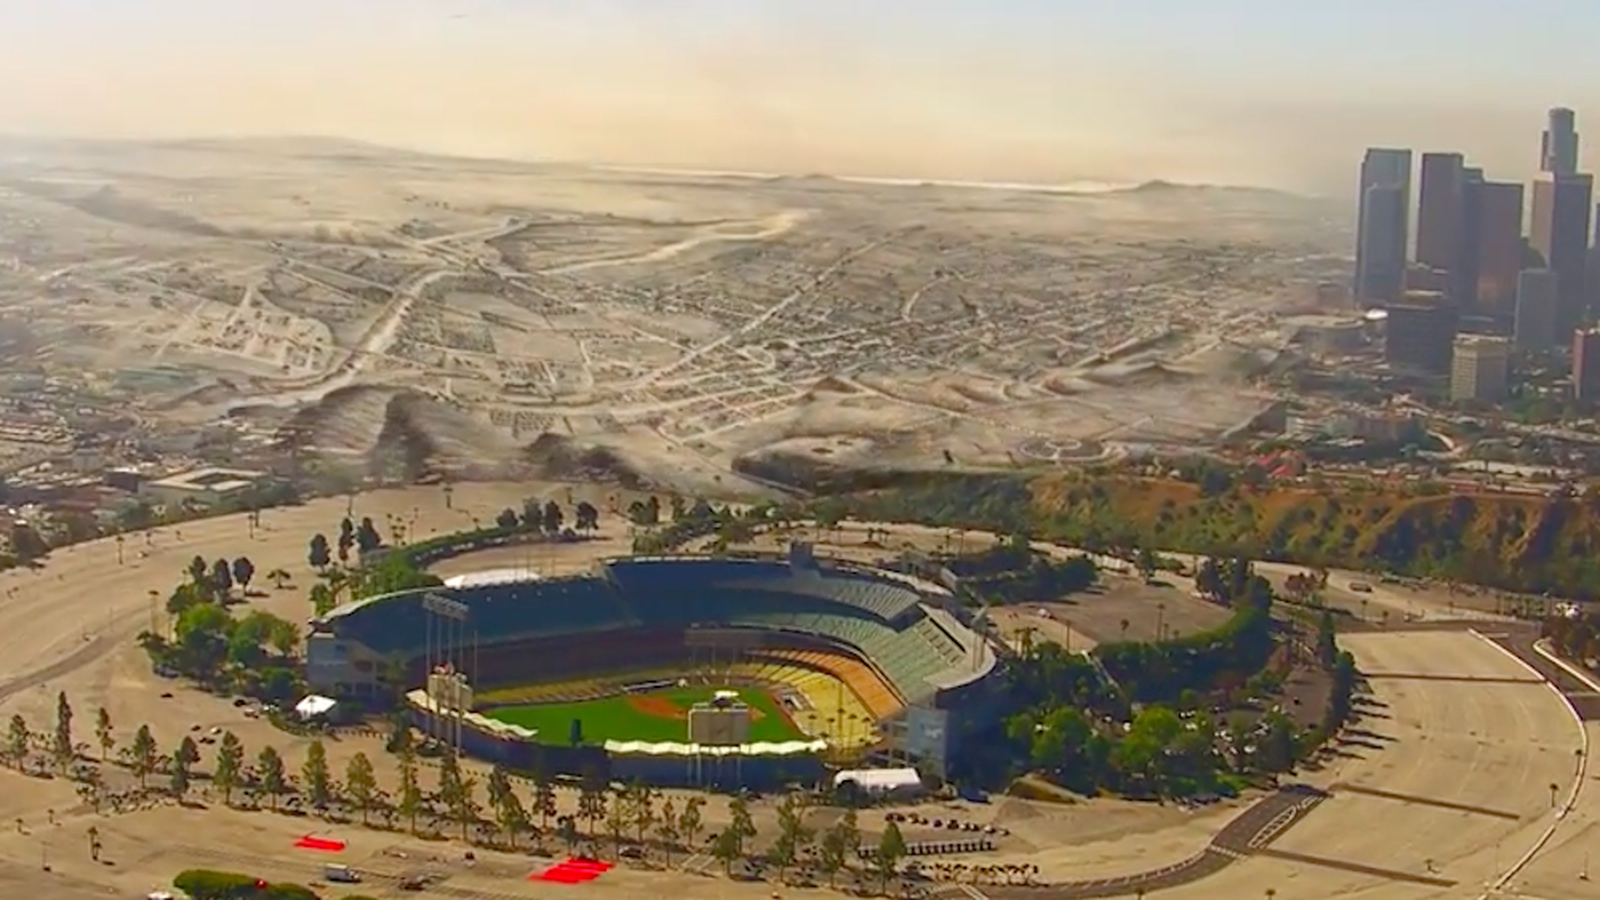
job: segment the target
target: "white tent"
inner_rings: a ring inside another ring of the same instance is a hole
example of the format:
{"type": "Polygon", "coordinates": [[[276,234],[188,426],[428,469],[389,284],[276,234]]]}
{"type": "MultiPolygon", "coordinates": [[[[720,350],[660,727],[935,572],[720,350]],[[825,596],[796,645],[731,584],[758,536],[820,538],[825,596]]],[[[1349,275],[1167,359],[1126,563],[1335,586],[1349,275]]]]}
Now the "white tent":
{"type": "Polygon", "coordinates": [[[836,788],[852,782],[861,790],[870,794],[878,794],[920,790],[922,786],[921,778],[915,768],[900,768],[844,770],[837,773],[834,777],[834,784],[836,788]]]}
{"type": "Polygon", "coordinates": [[[336,701],[326,696],[312,694],[307,696],[297,703],[294,708],[295,715],[304,721],[328,715],[337,705],[336,701]]]}

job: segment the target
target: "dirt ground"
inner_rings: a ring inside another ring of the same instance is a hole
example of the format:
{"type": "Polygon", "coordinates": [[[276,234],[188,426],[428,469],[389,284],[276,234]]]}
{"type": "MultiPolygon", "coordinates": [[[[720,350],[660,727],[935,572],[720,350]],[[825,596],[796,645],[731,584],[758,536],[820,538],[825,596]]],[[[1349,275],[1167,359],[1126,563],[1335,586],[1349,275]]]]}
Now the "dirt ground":
{"type": "Polygon", "coordinates": [[[1230,616],[1230,610],[1193,596],[1186,580],[1158,577],[1147,584],[1140,576],[1108,573],[1091,589],[1059,601],[1037,605],[1059,620],[1066,621],[1099,644],[1123,639],[1145,641],[1184,636],[1220,625],[1230,616]]]}

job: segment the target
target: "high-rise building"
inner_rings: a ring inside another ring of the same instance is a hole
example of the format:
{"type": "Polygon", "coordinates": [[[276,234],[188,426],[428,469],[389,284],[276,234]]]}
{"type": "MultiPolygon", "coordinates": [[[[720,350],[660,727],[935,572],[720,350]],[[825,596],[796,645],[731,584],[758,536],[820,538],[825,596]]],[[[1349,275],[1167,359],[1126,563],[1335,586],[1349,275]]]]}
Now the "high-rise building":
{"type": "Polygon", "coordinates": [[[1589,399],[1600,396],[1600,329],[1591,329],[1578,330],[1573,336],[1572,367],[1571,379],[1574,398],[1589,399]]]}
{"type": "Polygon", "coordinates": [[[1367,151],[1361,167],[1354,290],[1358,299],[1380,302],[1397,301],[1403,288],[1408,253],[1412,155],[1410,150],[1374,148],[1367,151]]]}
{"type": "Polygon", "coordinates": [[[1515,308],[1518,275],[1523,267],[1522,225],[1524,202],[1524,187],[1518,183],[1479,181],[1467,185],[1473,196],[1471,207],[1471,232],[1468,236],[1469,252],[1462,254],[1471,261],[1463,266],[1471,270],[1474,280],[1470,301],[1476,311],[1487,314],[1511,314],[1515,308]]]}
{"type": "Polygon", "coordinates": [[[1559,107],[1548,110],[1547,129],[1542,133],[1541,150],[1541,171],[1556,175],[1571,175],[1577,172],[1579,153],[1579,135],[1576,129],[1574,110],[1559,107]]]}
{"type": "Polygon", "coordinates": [[[1452,274],[1452,294],[1457,297],[1466,298],[1463,302],[1475,301],[1477,296],[1480,264],[1479,257],[1479,233],[1481,221],[1481,187],[1485,182],[1483,169],[1476,167],[1463,168],[1463,191],[1460,232],[1462,244],[1458,257],[1457,271],[1452,274]]]}
{"type": "Polygon", "coordinates": [[[1534,183],[1528,245],[1541,256],[1545,266],[1556,273],[1559,300],[1557,314],[1558,338],[1564,341],[1585,319],[1585,295],[1584,280],[1590,236],[1591,217],[1594,213],[1592,176],[1585,174],[1541,175],[1534,183]]]}
{"type": "Polygon", "coordinates": [[[1557,304],[1557,283],[1554,273],[1547,269],[1532,269],[1519,272],[1514,320],[1514,337],[1516,349],[1525,352],[1541,351],[1555,345],[1555,320],[1557,304]]]}
{"type": "MultiPolygon", "coordinates": [[[[1453,276],[1459,274],[1461,256],[1465,245],[1463,233],[1464,215],[1465,167],[1463,154],[1430,152],[1421,155],[1418,217],[1415,259],[1417,263],[1453,276]]],[[[1453,297],[1459,304],[1471,303],[1471,297],[1453,297]]]]}
{"type": "Polygon", "coordinates": [[[1451,367],[1450,396],[1452,400],[1461,400],[1494,402],[1504,399],[1508,389],[1510,345],[1506,339],[1494,336],[1463,334],[1454,339],[1451,367]]]}
{"type": "Polygon", "coordinates": [[[1452,345],[1458,328],[1459,312],[1441,293],[1412,291],[1406,293],[1404,302],[1388,304],[1386,308],[1384,348],[1384,360],[1392,367],[1441,374],[1449,373],[1451,367],[1452,345]]]}

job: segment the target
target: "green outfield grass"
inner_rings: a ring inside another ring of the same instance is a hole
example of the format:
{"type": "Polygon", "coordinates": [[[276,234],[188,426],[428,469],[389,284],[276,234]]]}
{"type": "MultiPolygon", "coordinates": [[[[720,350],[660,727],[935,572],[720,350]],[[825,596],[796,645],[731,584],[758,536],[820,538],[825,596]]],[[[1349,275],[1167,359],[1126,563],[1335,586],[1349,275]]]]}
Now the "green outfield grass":
{"type": "MultiPolygon", "coordinates": [[[[505,706],[483,711],[486,717],[538,731],[542,742],[566,744],[573,719],[581,720],[585,744],[596,744],[608,741],[683,742],[687,740],[687,711],[696,703],[711,700],[717,687],[693,686],[569,703],[547,703],[505,706]]],[[[752,709],[751,740],[755,742],[777,742],[806,739],[804,735],[779,708],[777,702],[764,691],[739,687],[740,699],[752,709]]]]}

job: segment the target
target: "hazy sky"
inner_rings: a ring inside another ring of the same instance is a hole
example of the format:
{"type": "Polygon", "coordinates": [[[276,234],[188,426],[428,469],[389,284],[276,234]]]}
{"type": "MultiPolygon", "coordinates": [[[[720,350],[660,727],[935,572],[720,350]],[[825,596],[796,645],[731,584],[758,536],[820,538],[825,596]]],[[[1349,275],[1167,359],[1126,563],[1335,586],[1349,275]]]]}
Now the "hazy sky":
{"type": "Polygon", "coordinates": [[[1590,166],[1600,158],[1600,80],[1594,76],[1600,4],[1586,0],[738,0],[0,0],[0,130],[115,136],[331,134],[454,152],[758,170],[1038,181],[1174,179],[1227,181],[1344,191],[1364,145],[1390,144],[1465,151],[1497,177],[1524,178],[1534,169],[1544,108],[1559,104],[1577,107],[1590,166]]]}

